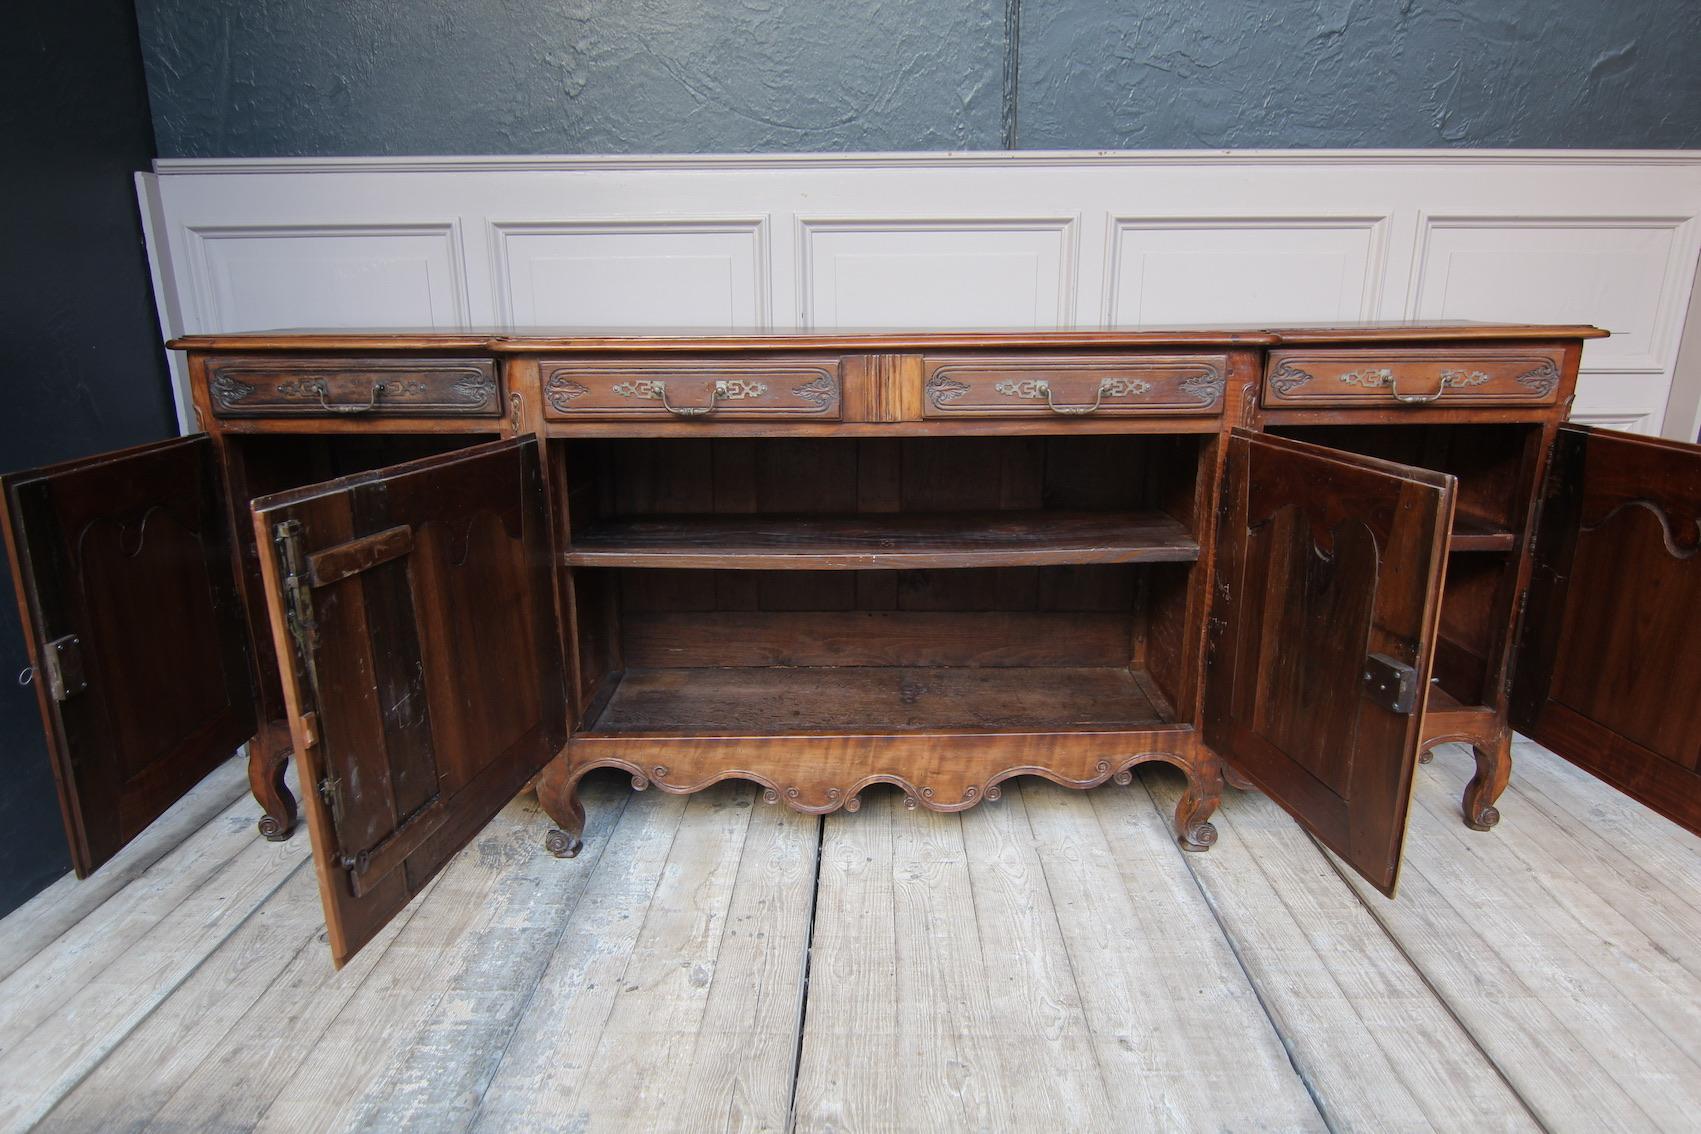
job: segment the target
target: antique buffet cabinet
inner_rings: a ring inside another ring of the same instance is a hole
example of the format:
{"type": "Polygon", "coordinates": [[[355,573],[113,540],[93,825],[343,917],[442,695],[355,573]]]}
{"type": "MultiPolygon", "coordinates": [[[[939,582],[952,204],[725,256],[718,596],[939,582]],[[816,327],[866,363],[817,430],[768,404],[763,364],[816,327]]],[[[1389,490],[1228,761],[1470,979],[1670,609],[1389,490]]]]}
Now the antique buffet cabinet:
{"type": "Polygon", "coordinates": [[[576,854],[584,819],[575,788],[589,770],[616,767],[638,786],[685,793],[732,776],[757,781],[768,799],[808,812],[855,811],[870,784],[896,784],[911,805],[950,811],[997,799],[1003,779],[1024,773],[1087,789],[1156,759],[1179,767],[1189,783],[1173,821],[1184,848],[1207,849],[1223,783],[1265,791],[1378,889],[1393,892],[1416,764],[1432,744],[1464,740],[1477,754],[1463,821],[1487,830],[1509,775],[1512,725],[1691,829],[1701,829],[1701,449],[1566,424],[1583,341],[1602,332],[1572,325],[1370,325],[1276,330],[807,333],[719,336],[569,332],[247,334],[185,337],[199,434],[6,478],[7,536],[77,872],[90,872],[245,740],[264,836],[288,837],[297,815],[283,772],[295,753],[335,960],[347,960],[513,795],[535,781],[557,855],[576,854]]]}

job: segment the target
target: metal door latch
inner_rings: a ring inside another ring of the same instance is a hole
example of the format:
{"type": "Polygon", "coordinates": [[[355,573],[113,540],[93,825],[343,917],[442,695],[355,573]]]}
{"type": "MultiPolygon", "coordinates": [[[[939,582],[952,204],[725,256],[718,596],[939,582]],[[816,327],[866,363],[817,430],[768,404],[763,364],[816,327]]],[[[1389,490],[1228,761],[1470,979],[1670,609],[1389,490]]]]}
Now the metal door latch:
{"type": "Polygon", "coordinates": [[[1418,683],[1416,669],[1383,654],[1371,654],[1364,661],[1363,682],[1366,693],[1372,701],[1391,712],[1404,715],[1413,713],[1417,707],[1418,683]]]}
{"type": "Polygon", "coordinates": [[[46,643],[42,660],[51,693],[56,702],[63,702],[88,688],[80,640],[76,635],[66,635],[46,643]]]}

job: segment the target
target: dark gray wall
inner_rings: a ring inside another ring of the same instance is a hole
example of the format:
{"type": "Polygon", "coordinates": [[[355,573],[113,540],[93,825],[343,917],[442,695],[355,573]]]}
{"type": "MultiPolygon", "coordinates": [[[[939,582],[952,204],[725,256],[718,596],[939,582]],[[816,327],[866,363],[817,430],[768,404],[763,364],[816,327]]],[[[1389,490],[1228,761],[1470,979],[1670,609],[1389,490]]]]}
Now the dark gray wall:
{"type": "Polygon", "coordinates": [[[597,3],[544,0],[144,0],[138,5],[157,131],[164,156],[457,153],[623,152],[982,148],[999,145],[1005,0],[607,0],[597,3]]]}
{"type": "MultiPolygon", "coordinates": [[[[173,435],[177,433],[131,176],[155,156],[131,0],[69,0],[12,8],[0,50],[0,132],[7,140],[12,166],[0,180],[0,377],[5,389],[4,413],[0,415],[0,471],[11,471],[173,435]]],[[[9,583],[0,599],[0,915],[69,869],[69,857],[33,690],[13,680],[28,661],[9,583]]],[[[11,578],[0,554],[0,579],[11,578]]]]}
{"type": "Polygon", "coordinates": [[[1694,0],[935,0],[243,0],[137,0],[156,132],[163,156],[940,149],[1254,147],[1701,147],[1701,4],[1694,0]]]}
{"type": "Polygon", "coordinates": [[[1207,147],[1689,147],[1701,144],[1701,5],[1690,0],[1158,0],[1117,5],[1103,0],[1061,0],[1021,5],[1020,143],[1031,147],[1123,146],[1131,148],[1207,147]]]}

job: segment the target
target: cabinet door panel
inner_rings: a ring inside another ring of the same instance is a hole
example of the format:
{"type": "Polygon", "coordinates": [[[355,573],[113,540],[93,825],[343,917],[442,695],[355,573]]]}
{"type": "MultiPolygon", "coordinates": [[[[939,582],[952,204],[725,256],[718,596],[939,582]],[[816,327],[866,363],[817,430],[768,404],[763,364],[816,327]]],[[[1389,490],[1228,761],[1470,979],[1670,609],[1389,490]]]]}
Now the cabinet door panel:
{"type": "Polygon", "coordinates": [[[499,441],[253,502],[267,597],[302,776],[307,813],[334,958],[340,966],[369,939],[565,744],[566,707],[537,441],[499,441]]]}
{"type": "Polygon", "coordinates": [[[1512,700],[1513,724],[1529,736],[1694,832],[1701,833],[1701,514],[1701,447],[1567,424],[1559,429],[1539,521],[1529,599],[1512,700]]]}
{"type": "Polygon", "coordinates": [[[1419,715],[1431,665],[1455,485],[1449,476],[1236,429],[1228,441],[1209,640],[1205,727],[1207,742],[1380,890],[1392,894],[1397,876],[1419,739],[1419,715]]]}
{"type": "Polygon", "coordinates": [[[254,712],[247,637],[236,585],[215,449],[207,435],[196,435],[3,477],[8,547],[75,870],[81,878],[102,864],[253,734],[254,712]]]}

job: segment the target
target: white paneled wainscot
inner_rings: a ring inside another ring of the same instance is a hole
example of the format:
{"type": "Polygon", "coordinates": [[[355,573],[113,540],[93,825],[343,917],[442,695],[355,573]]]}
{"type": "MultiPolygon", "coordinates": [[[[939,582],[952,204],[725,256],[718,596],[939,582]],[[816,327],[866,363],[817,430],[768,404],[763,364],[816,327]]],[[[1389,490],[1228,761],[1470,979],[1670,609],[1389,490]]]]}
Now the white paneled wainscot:
{"type": "Polygon", "coordinates": [[[1271,325],[1341,320],[1454,319],[1599,323],[1614,335],[1586,347],[1576,419],[1693,440],[1701,422],[1701,334],[1683,348],[1701,238],[1701,152],[1311,151],[1306,152],[349,159],[166,161],[138,179],[164,328],[168,334],[282,327],[679,326],[733,330],[798,327],[935,326],[1271,325]]]}

